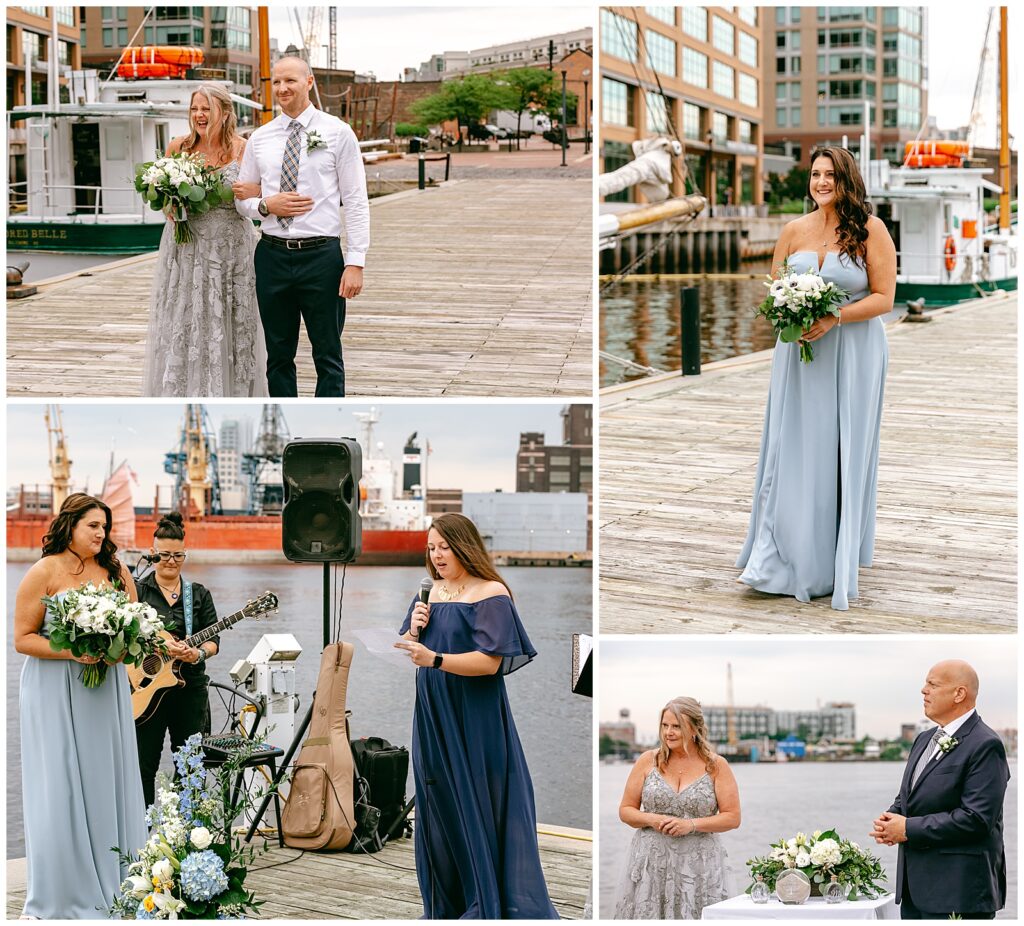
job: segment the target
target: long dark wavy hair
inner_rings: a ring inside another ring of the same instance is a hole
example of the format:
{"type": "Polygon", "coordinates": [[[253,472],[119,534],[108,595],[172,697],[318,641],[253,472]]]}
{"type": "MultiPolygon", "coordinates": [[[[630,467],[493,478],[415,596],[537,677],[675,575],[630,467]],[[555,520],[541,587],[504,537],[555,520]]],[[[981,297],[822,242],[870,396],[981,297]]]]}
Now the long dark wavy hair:
{"type": "Polygon", "coordinates": [[[80,560],[84,571],[84,562],[71,547],[74,528],[89,511],[97,508],[103,511],[105,518],[105,536],[100,552],[95,558],[98,564],[106,570],[110,582],[115,585],[121,582],[122,567],[116,555],[117,547],[110,538],[112,523],[111,509],[103,501],[84,493],[73,493],[67,497],[43,538],[42,551],[43,556],[59,554],[68,550],[80,560]]]}
{"type": "MultiPolygon", "coordinates": [[[[835,146],[827,146],[813,149],[810,155],[810,162],[812,169],[815,160],[822,157],[830,159],[833,163],[835,187],[835,209],[838,221],[837,240],[840,249],[851,261],[858,259],[866,263],[867,251],[866,247],[868,219],[873,210],[867,199],[866,188],[856,161],[847,149],[835,146]]],[[[807,193],[810,194],[810,177],[807,193]]],[[[819,208],[815,202],[814,212],[819,208]]]]}
{"type": "MultiPolygon", "coordinates": [[[[447,543],[452,553],[466,572],[473,576],[486,580],[499,582],[511,592],[508,585],[495,568],[478,530],[470,519],[459,513],[445,513],[434,518],[430,526],[438,532],[447,543]]],[[[434,580],[441,578],[431,561],[429,547],[426,553],[426,568],[434,580]]]]}
{"type": "MultiPolygon", "coordinates": [[[[693,742],[708,774],[714,776],[716,769],[716,757],[712,751],[706,724],[700,704],[695,699],[688,697],[677,697],[666,704],[658,715],[658,728],[660,732],[662,719],[665,712],[669,713],[678,721],[684,736],[689,726],[693,731],[693,742]]],[[[659,772],[664,772],[669,758],[669,749],[659,736],[659,745],[656,761],[659,772]]]]}

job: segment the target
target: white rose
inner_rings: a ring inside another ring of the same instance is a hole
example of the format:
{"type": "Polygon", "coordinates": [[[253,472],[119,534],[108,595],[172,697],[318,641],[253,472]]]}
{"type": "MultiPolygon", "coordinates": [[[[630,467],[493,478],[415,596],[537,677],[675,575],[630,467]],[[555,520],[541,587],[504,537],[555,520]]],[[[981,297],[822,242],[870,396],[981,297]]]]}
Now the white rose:
{"type": "Polygon", "coordinates": [[[817,289],[816,276],[812,274],[801,274],[796,281],[796,288],[802,291],[807,292],[817,289]]]}
{"type": "Polygon", "coordinates": [[[195,827],[190,834],[190,840],[195,847],[200,850],[206,849],[212,842],[212,835],[206,827],[195,827]]]}
{"type": "Polygon", "coordinates": [[[829,866],[837,864],[842,860],[842,853],[839,845],[834,839],[823,839],[817,843],[812,848],[810,854],[810,859],[815,866],[829,866]]]}
{"type": "Polygon", "coordinates": [[[158,878],[161,882],[170,881],[173,879],[174,868],[168,859],[164,858],[155,863],[152,867],[151,872],[153,877],[158,878]]]}
{"type": "Polygon", "coordinates": [[[787,857],[784,863],[786,868],[791,869],[797,866],[795,862],[794,859],[787,857]]]}
{"type": "Polygon", "coordinates": [[[811,856],[805,851],[801,850],[797,855],[795,859],[795,865],[800,868],[807,867],[811,862],[811,856]]]}
{"type": "Polygon", "coordinates": [[[858,851],[860,851],[860,846],[855,842],[850,840],[849,844],[852,848],[858,851]]]}

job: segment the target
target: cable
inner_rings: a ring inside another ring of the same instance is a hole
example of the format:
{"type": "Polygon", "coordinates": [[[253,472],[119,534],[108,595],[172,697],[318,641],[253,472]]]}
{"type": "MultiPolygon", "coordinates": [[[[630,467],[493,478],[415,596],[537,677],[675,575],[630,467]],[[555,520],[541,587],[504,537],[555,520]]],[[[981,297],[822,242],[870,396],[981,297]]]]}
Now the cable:
{"type": "MultiPolygon", "coordinates": [[[[347,576],[347,562],[342,565],[342,574],[340,587],[336,601],[335,625],[334,627],[333,638],[335,642],[341,642],[341,617],[343,606],[343,602],[346,574],[347,576]]],[[[335,584],[337,584],[337,564],[335,564],[335,584]]]]}

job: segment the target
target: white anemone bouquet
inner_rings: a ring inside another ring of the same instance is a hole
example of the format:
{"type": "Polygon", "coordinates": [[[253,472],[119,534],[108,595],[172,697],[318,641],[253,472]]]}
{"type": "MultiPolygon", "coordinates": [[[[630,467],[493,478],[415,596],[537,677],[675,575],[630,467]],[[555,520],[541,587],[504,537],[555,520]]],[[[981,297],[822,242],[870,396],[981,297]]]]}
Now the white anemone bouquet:
{"type": "Polygon", "coordinates": [[[831,282],[826,282],[816,271],[800,272],[792,271],[787,263],[783,263],[777,278],[769,276],[765,285],[769,290],[769,294],[755,310],[756,314],[763,316],[771,323],[780,340],[785,343],[799,341],[801,362],[813,361],[813,352],[811,344],[801,339],[806,330],[818,320],[829,315],[838,317],[840,312],[839,303],[848,296],[847,292],[831,282]]]}
{"type": "Polygon", "coordinates": [[[877,883],[887,879],[880,860],[860,847],[856,842],[842,838],[835,830],[815,831],[810,835],[800,832],[790,839],[782,838],[770,846],[770,854],[746,861],[753,880],[760,875],[770,890],[774,890],[777,878],[785,869],[799,869],[809,878],[815,891],[819,894],[834,874],[847,891],[849,900],[856,900],[862,895],[874,899],[886,892],[877,883]]]}
{"type": "MultiPolygon", "coordinates": [[[[248,864],[256,857],[256,849],[242,846],[241,839],[231,836],[231,823],[237,813],[251,809],[253,799],[244,788],[238,805],[226,809],[222,797],[230,793],[232,781],[249,754],[244,750],[210,773],[205,769],[201,734],[193,734],[173,756],[178,777],[173,784],[165,779],[158,783],[157,800],[147,811],[147,824],[152,832],[146,844],[131,855],[115,849],[130,871],[109,911],[118,919],[235,919],[253,915],[262,903],[245,886],[248,864]]],[[[254,748],[260,741],[254,738],[249,744],[254,748]]]]}
{"type": "Polygon", "coordinates": [[[166,211],[175,222],[174,237],[177,244],[190,243],[194,238],[188,222],[189,215],[203,214],[212,207],[233,201],[232,189],[224,183],[218,171],[207,167],[200,156],[184,152],[162,157],[136,166],[135,188],[154,211],[166,211]]]}
{"type": "Polygon", "coordinates": [[[42,599],[50,614],[49,638],[51,649],[58,651],[70,651],[75,657],[90,656],[100,659],[97,663],[83,666],[82,681],[86,687],[98,687],[105,679],[108,665],[121,661],[136,665],[153,652],[164,652],[166,645],[159,633],[165,628],[155,609],[143,603],[131,601],[121,588],[101,588],[90,582],[76,589],[42,599]]]}

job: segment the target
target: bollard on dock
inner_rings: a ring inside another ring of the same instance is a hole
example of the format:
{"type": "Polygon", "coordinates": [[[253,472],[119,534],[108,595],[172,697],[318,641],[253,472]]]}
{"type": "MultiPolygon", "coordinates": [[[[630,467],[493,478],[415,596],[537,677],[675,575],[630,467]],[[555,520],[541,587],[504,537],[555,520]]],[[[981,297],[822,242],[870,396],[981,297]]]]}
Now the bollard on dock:
{"type": "Polygon", "coordinates": [[[681,375],[699,375],[701,371],[701,360],[699,286],[680,288],[680,325],[681,375]]]}

